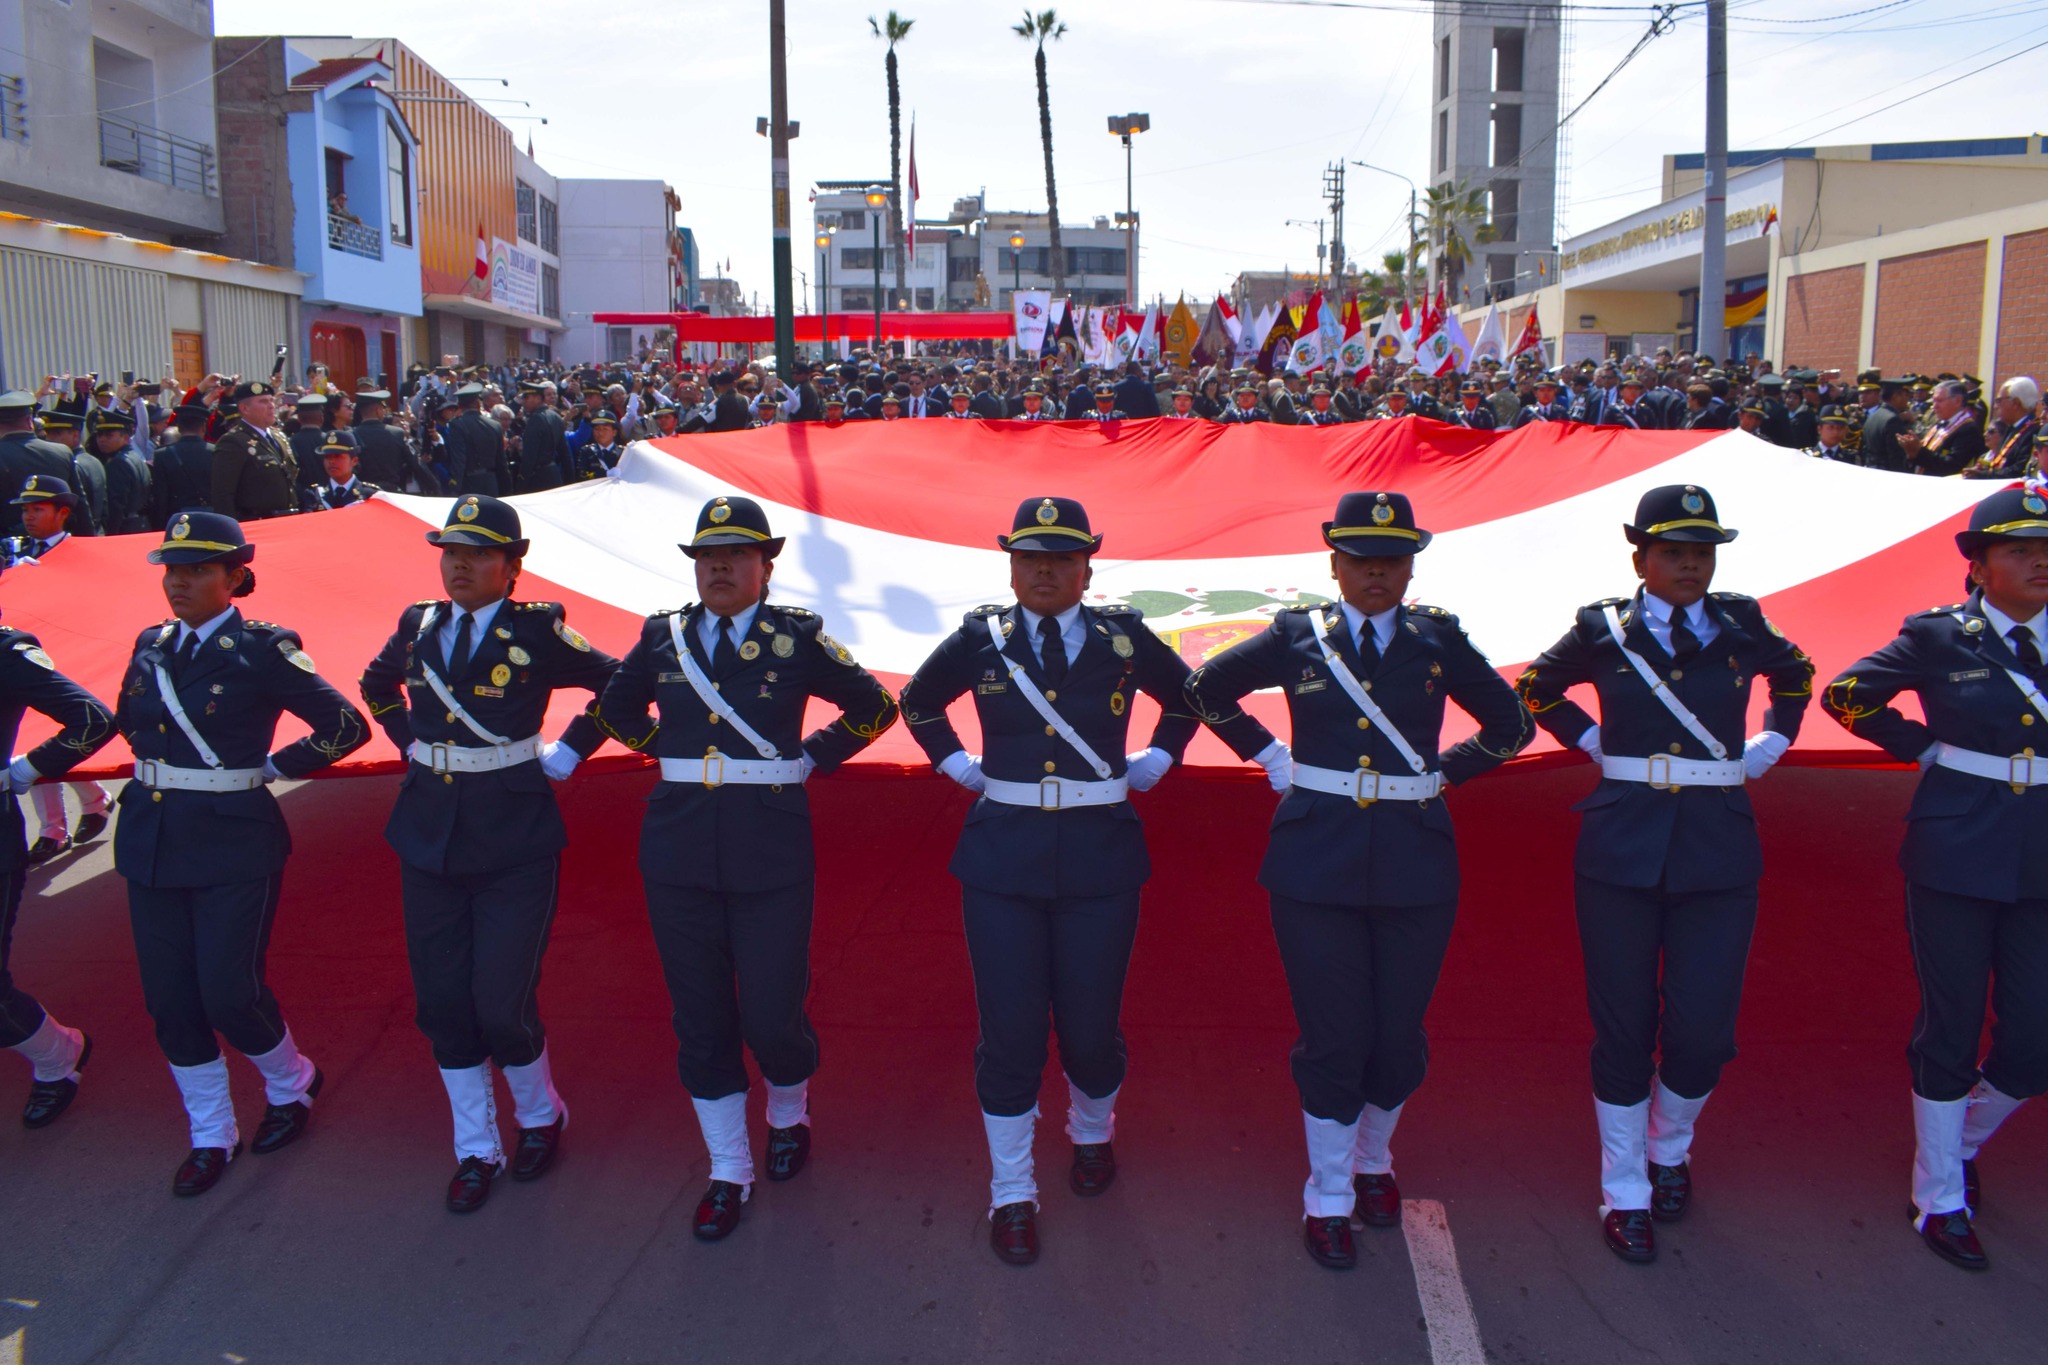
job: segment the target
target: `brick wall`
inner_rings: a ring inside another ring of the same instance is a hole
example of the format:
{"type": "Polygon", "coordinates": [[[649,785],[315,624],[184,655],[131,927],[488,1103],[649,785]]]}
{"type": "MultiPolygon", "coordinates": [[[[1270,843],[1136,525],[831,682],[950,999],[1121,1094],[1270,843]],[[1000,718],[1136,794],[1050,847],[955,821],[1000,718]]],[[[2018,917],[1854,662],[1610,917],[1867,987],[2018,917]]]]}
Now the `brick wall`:
{"type": "Polygon", "coordinates": [[[1987,243],[1979,242],[1879,261],[1873,364],[1886,374],[1950,372],[1960,374],[1978,369],[1987,243]]]}
{"type": "Polygon", "coordinates": [[[1790,277],[1786,282],[1785,341],[1783,352],[1786,366],[1823,369],[1838,368],[1853,375],[1858,363],[1865,267],[1856,265],[1790,277]]]}
{"type": "Polygon", "coordinates": [[[2000,307],[1995,373],[1982,378],[1999,381],[2017,374],[2031,375],[2038,381],[2048,381],[2048,229],[2006,237],[2000,292],[2000,307]]]}
{"type": "Polygon", "coordinates": [[[282,42],[279,38],[238,37],[215,39],[215,96],[220,145],[220,182],[225,231],[218,250],[227,255],[284,267],[293,266],[294,207],[287,160],[286,117],[292,104],[303,104],[303,98],[286,94],[282,42]],[[250,50],[267,44],[265,52],[250,50]]]}

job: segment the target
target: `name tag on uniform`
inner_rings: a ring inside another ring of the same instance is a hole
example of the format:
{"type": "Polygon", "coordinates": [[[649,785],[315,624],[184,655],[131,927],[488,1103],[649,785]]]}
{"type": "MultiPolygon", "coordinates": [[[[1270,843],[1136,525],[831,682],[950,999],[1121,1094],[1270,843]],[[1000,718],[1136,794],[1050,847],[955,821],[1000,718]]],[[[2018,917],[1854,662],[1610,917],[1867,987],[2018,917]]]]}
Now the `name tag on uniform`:
{"type": "Polygon", "coordinates": [[[680,672],[662,672],[657,674],[657,684],[687,683],[688,679],[687,674],[680,672]]]}
{"type": "Polygon", "coordinates": [[[1318,692],[1328,689],[1328,679],[1317,679],[1298,683],[1293,688],[1293,695],[1300,695],[1318,692]]]}
{"type": "Polygon", "coordinates": [[[1990,669],[1976,669],[1949,673],[1948,678],[1949,682],[1959,682],[1986,679],[1990,676],[1990,669]]]}
{"type": "Polygon", "coordinates": [[[983,682],[976,685],[976,695],[991,695],[1005,693],[1009,690],[1007,682],[983,682]]]}
{"type": "Polygon", "coordinates": [[[473,689],[474,695],[482,697],[501,698],[505,695],[502,687],[483,685],[476,685],[473,689]]]}

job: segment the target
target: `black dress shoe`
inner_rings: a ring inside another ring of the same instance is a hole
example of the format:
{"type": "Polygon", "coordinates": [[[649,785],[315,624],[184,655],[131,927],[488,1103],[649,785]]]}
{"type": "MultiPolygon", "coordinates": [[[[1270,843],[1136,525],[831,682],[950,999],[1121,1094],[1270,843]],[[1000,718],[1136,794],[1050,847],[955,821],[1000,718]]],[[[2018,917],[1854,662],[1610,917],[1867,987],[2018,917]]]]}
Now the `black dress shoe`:
{"type": "Polygon", "coordinates": [[[770,1127],[764,1162],[766,1179],[777,1182],[791,1180],[805,1168],[811,1144],[811,1130],[808,1124],[800,1124],[785,1128],[770,1127]]]}
{"type": "Polygon", "coordinates": [[[1348,1218],[1339,1216],[1304,1218],[1304,1241],[1310,1257],[1319,1264],[1331,1269],[1353,1269],[1356,1264],[1356,1253],[1348,1218]]]}
{"type": "Polygon", "coordinates": [[[1965,1159],[1962,1163],[1964,1184],[1965,1202],[1973,1217],[1980,1216],[1983,1210],[1981,1199],[1981,1188],[1975,1159],[1965,1159]]]}
{"type": "Polygon", "coordinates": [[[1364,1226],[1383,1228],[1396,1227],[1401,1224],[1401,1195],[1393,1174],[1359,1174],[1354,1175],[1355,1215],[1364,1226]]]}
{"type": "Polygon", "coordinates": [[[310,1121],[310,1101],[318,1096],[324,1081],[324,1074],[316,1067],[314,1077],[306,1088],[307,1102],[296,1101],[281,1105],[268,1105],[251,1146],[251,1154],[269,1154],[290,1145],[303,1135],[310,1121]]]}
{"type": "Polygon", "coordinates": [[[82,816],[78,825],[72,835],[72,845],[82,845],[90,842],[100,836],[108,826],[108,817],[103,813],[89,813],[82,816]]]}
{"type": "MultiPolygon", "coordinates": [[[[45,1128],[62,1115],[72,1102],[78,1090],[78,1080],[69,1077],[49,1082],[33,1082],[22,1117],[24,1126],[31,1129],[45,1128]]],[[[92,1053],[92,1038],[85,1033],[80,1054],[73,1068],[74,1075],[83,1071],[92,1053]]]]}
{"type": "Polygon", "coordinates": [[[1651,1162],[1647,1168],[1652,1187],[1651,1212],[1655,1221],[1678,1222],[1686,1213],[1692,1192],[1688,1163],[1666,1166],[1651,1162]]]}
{"type": "Polygon", "coordinates": [[[1642,1264],[1653,1262],[1656,1256],[1651,1214],[1648,1210],[1615,1210],[1607,1213],[1603,1221],[1604,1236],[1609,1249],[1626,1261],[1642,1264]]]}
{"type": "Polygon", "coordinates": [[[739,1224],[747,1194],[747,1187],[731,1182],[713,1179],[695,1211],[693,1232],[697,1239],[708,1242],[721,1240],[731,1234],[739,1224]]]}
{"type": "Polygon", "coordinates": [[[523,1182],[535,1180],[545,1173],[555,1160],[566,1121],[566,1112],[562,1111],[554,1122],[541,1127],[520,1128],[509,1174],[513,1180],[523,1182]]]}
{"type": "Polygon", "coordinates": [[[1035,1262],[1039,1254],[1034,1205],[1028,1201],[1003,1205],[992,1211],[990,1225],[990,1244],[998,1258],[1011,1265],[1028,1265],[1035,1262]]]}
{"type": "Polygon", "coordinates": [[[462,1159],[447,1189],[446,1202],[449,1211],[456,1213],[471,1213],[481,1208],[488,1201],[493,1180],[504,1170],[503,1164],[475,1156],[462,1159]]]}
{"type": "Polygon", "coordinates": [[[241,1153],[243,1145],[238,1139],[232,1150],[214,1147],[194,1148],[178,1169],[174,1178],[173,1195],[179,1197],[194,1197],[205,1193],[216,1185],[232,1159],[241,1153]]]}
{"type": "Polygon", "coordinates": [[[1117,1175],[1117,1167],[1111,1142],[1090,1144],[1075,1144],[1070,1176],[1070,1187],[1076,1195],[1086,1197],[1100,1195],[1114,1183],[1117,1175]]]}
{"type": "Polygon", "coordinates": [[[34,866],[48,861],[71,847],[71,842],[68,837],[52,838],[46,836],[37,838],[30,846],[25,856],[25,865],[34,866]]]}
{"type": "Polygon", "coordinates": [[[1989,1262],[1974,1232],[1968,1211],[1959,1210],[1949,1213],[1928,1215],[1921,1230],[1921,1237],[1928,1247],[1944,1259],[1961,1268],[1976,1271],[1988,1270],[1989,1262]]]}

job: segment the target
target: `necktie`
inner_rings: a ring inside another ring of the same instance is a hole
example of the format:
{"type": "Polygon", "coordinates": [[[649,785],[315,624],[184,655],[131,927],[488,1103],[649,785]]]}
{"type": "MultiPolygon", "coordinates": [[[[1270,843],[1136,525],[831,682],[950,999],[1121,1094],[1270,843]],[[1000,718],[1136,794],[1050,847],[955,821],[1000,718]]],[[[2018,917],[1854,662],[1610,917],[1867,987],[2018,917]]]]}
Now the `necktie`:
{"type": "Polygon", "coordinates": [[[1377,641],[1377,632],[1371,621],[1367,620],[1359,632],[1358,649],[1363,671],[1370,675],[1382,656],[1377,641]]]}
{"type": "Polygon", "coordinates": [[[737,651],[735,642],[733,620],[729,617],[722,617],[719,624],[718,636],[713,658],[714,671],[721,675],[731,670],[737,663],[737,651]]]}
{"type": "Polygon", "coordinates": [[[451,677],[460,675],[468,663],[473,644],[473,615],[464,611],[459,618],[454,642],[449,659],[449,670],[451,677]]]}
{"type": "Polygon", "coordinates": [[[31,544],[30,557],[39,558],[48,553],[50,546],[49,542],[38,539],[31,544]]]}
{"type": "Polygon", "coordinates": [[[2015,626],[2008,635],[2015,655],[2029,674],[2038,677],[2043,669],[2043,659],[2032,632],[2027,626],[2015,626]]]}
{"type": "Polygon", "coordinates": [[[1674,662],[1682,666],[1698,653],[1702,643],[1688,625],[1683,611],[1673,614],[1671,625],[1671,651],[1674,662]]]}
{"type": "Polygon", "coordinates": [[[1068,661],[1058,622],[1054,617],[1042,617],[1039,626],[1041,665],[1049,684],[1056,687],[1064,683],[1068,667],[1068,661]]]}

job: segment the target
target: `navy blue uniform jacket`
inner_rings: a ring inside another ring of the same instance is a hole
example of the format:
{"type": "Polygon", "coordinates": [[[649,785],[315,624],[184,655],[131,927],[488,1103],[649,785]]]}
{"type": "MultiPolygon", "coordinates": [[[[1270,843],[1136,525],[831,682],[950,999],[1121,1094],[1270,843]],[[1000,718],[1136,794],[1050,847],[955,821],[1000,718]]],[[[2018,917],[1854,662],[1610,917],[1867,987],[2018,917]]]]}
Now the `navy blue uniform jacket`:
{"type": "MultiPolygon", "coordinates": [[[[1602,608],[1617,604],[1627,645],[1668,679],[1671,689],[1737,761],[1743,756],[1752,679],[1766,677],[1771,705],[1767,728],[1794,740],[1811,694],[1812,662],[1767,620],[1755,599],[1731,593],[1710,593],[1704,604],[1721,632],[1680,670],[1643,622],[1640,592],[1634,600],[1610,599],[1581,608],[1571,630],[1521,674],[1516,688],[1538,723],[1569,750],[1594,722],[1589,714],[1564,696],[1570,686],[1591,682],[1600,697],[1602,750],[1612,756],[1669,755],[1710,762],[1713,754],[1672,715],[1611,640],[1602,608]]],[[[1750,800],[1742,786],[1665,789],[1603,777],[1592,793],[1573,808],[1584,814],[1574,865],[1581,875],[1613,885],[1686,893],[1738,887],[1759,880],[1763,863],[1750,800]]]]}
{"type": "MultiPolygon", "coordinates": [[[[1908,616],[1894,642],[1852,665],[1827,686],[1821,705],[1842,725],[1902,761],[1911,762],[1937,740],[1980,753],[2007,756],[2048,755],[2048,725],[2004,670],[2026,671],[1984,615],[1981,593],[1965,602],[1908,616]],[[1916,692],[1926,721],[1910,720],[1889,703],[1904,690],[1916,692]]],[[[1922,777],[1909,810],[1899,864],[1909,880],[1944,892],[2005,902],[2048,897],[2048,787],[2024,788],[1932,765],[1922,777]]]]}
{"type": "MultiPolygon", "coordinates": [[[[0,750],[12,755],[24,711],[31,708],[59,723],[60,731],[27,754],[30,763],[42,778],[56,778],[97,751],[115,734],[113,719],[106,707],[76,683],[57,671],[33,634],[0,625],[0,750]]],[[[0,872],[18,867],[25,853],[25,835],[20,802],[8,798],[0,818],[0,872]]]]}
{"type": "MultiPolygon", "coordinates": [[[[361,692],[374,717],[403,757],[413,742],[487,748],[486,742],[452,714],[428,685],[420,661],[429,662],[470,716],[491,732],[516,741],[539,733],[553,690],[570,687],[600,693],[619,664],[568,626],[560,603],[507,601],[500,606],[460,672],[451,677],[437,638],[449,610],[447,601],[421,601],[405,609],[396,630],[360,677],[361,692]],[[424,628],[432,608],[433,629],[424,628]]],[[[420,763],[408,762],[385,834],[403,862],[430,873],[447,876],[475,875],[550,856],[566,846],[567,836],[550,783],[537,760],[494,771],[436,774],[420,763]]],[[[566,729],[560,740],[585,758],[604,742],[588,709],[566,729]]]]}
{"type": "MultiPolygon", "coordinates": [[[[163,663],[188,718],[227,769],[260,769],[267,757],[285,778],[298,778],[341,759],[368,741],[368,730],[361,712],[316,672],[295,631],[271,623],[244,619],[236,609],[206,641],[181,676],[174,662],[179,623],[172,619],[141,632],[122,684],[114,720],[136,758],[189,769],[207,767],[161,697],[154,667],[163,663]],[[309,726],[310,735],[270,754],[278,717],[287,710],[309,726]]],[[[154,790],[132,781],[121,791],[114,852],[117,872],[137,884],[162,888],[214,886],[266,877],[281,869],[291,849],[290,831],[278,803],[267,787],[231,792],[154,790]]]]}
{"type": "MultiPolygon", "coordinates": [[[[1257,689],[1280,687],[1288,703],[1294,761],[1346,773],[1366,768],[1390,776],[1413,776],[1413,770],[1379,726],[1370,723],[1335,680],[1315,639],[1326,630],[1338,655],[1425,763],[1454,786],[1511,758],[1535,733],[1525,707],[1447,611],[1431,606],[1397,607],[1392,640],[1373,668],[1366,672],[1340,607],[1280,611],[1266,632],[1233,646],[1190,675],[1185,691],[1198,716],[1217,726],[1238,712],[1238,699],[1257,689]],[[1477,733],[1440,755],[1438,741],[1447,697],[1481,723],[1477,733]]],[[[1341,905],[1419,905],[1455,900],[1459,879],[1452,821],[1441,800],[1369,802],[1294,787],[1282,797],[1274,816],[1259,884],[1290,899],[1341,905]]]]}
{"type": "MultiPolygon", "coordinates": [[[[647,617],[641,635],[603,691],[595,716],[602,730],[632,750],[658,757],[701,759],[714,751],[731,760],[759,760],[756,749],[706,707],[678,665],[670,622],[680,613],[686,647],[724,700],[787,761],[806,753],[828,773],[894,725],[898,708],[886,689],[825,633],[816,613],[775,603],[760,606],[747,636],[757,652],[751,660],[741,655],[727,672],[716,671],[697,630],[705,609],[695,604],[647,617]],[[802,737],[806,700],[815,695],[841,708],[839,719],[802,737]]],[[[803,785],[660,783],[652,790],[642,831],[638,866],[646,879],[660,883],[733,892],[761,891],[794,885],[815,875],[808,797],[803,785]]]]}
{"type": "MultiPolygon", "coordinates": [[[[1124,775],[1129,703],[1138,691],[1153,698],[1163,711],[1148,743],[1179,760],[1199,725],[1182,692],[1189,666],[1145,626],[1140,612],[1128,606],[1081,607],[1087,638],[1061,686],[1052,689],[1025,636],[1021,607],[977,607],[919,669],[902,692],[902,711],[912,735],[935,765],[964,747],[946,716],[946,706],[972,688],[983,737],[982,773],[998,780],[1035,784],[1048,775],[1089,783],[1102,779],[1009,682],[1005,659],[1017,661],[1054,707],[1118,777],[1124,775]],[[995,616],[1006,637],[1001,658],[988,633],[987,618],[995,616]]],[[[1103,896],[1136,889],[1148,878],[1150,867],[1139,818],[1128,802],[1058,811],[1002,804],[981,796],[970,809],[949,869],[964,885],[1009,895],[1049,898],[1103,896]]],[[[1272,740],[1258,721],[1241,715],[1217,730],[1235,749],[1256,752],[1272,740]]]]}

